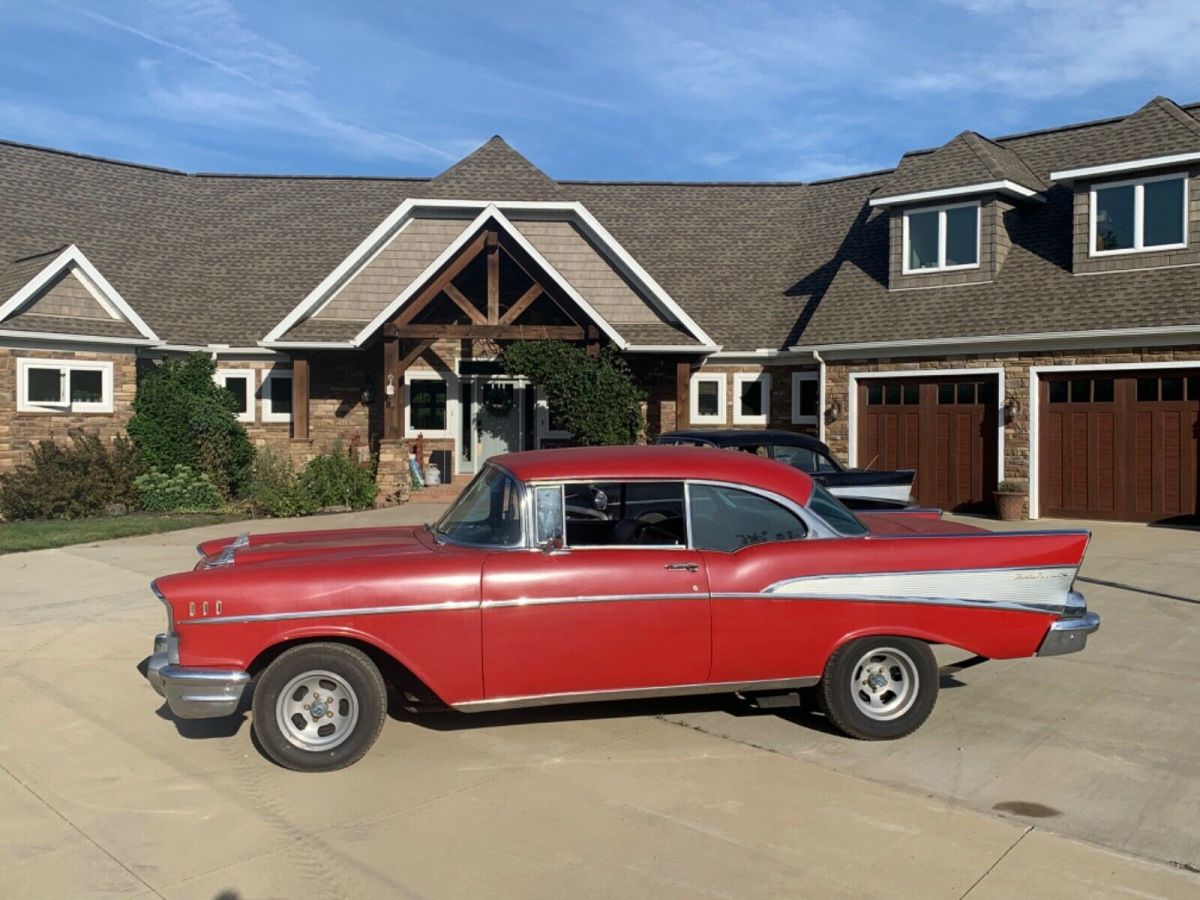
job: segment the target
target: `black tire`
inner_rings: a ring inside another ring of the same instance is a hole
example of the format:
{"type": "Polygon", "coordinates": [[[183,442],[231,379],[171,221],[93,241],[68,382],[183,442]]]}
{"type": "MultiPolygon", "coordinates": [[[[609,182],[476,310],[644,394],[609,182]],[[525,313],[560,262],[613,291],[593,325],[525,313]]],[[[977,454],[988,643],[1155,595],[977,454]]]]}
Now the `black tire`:
{"type": "Polygon", "coordinates": [[[890,740],[906,736],[921,726],[932,712],[937,699],[939,675],[936,659],[927,643],[913,639],[883,636],[872,636],[854,640],[838,648],[827,661],[818,690],[822,707],[831,723],[846,735],[860,740],[890,740]],[[887,679],[884,685],[862,681],[871,678],[887,679]]]}
{"type": "Polygon", "coordinates": [[[378,738],[388,711],[386,685],[376,665],[362,651],[347,645],[333,642],[307,644],[291,648],[275,659],[262,673],[255,688],[252,711],[253,731],[266,755],[281,766],[298,771],[323,772],[345,768],[362,758],[378,738]],[[281,694],[291,686],[290,699],[281,700],[281,694]],[[291,724],[280,724],[283,719],[289,719],[291,724]],[[315,719],[312,712],[314,708],[319,710],[315,719]]]}

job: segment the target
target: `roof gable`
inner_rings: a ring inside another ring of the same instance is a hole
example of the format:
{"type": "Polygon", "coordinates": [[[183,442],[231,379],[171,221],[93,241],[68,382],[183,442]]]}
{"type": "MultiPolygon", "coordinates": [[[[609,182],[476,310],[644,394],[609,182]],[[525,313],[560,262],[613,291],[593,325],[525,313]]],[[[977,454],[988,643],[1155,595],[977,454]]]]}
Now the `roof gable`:
{"type": "Polygon", "coordinates": [[[45,253],[15,261],[0,275],[0,285],[6,293],[0,297],[0,329],[8,329],[112,338],[128,338],[137,342],[157,343],[159,339],[77,246],[71,245],[56,252],[45,253]]]}
{"type": "Polygon", "coordinates": [[[963,195],[996,191],[1024,196],[1031,196],[1044,190],[1046,185],[1013,149],[992,142],[972,131],[964,131],[936,150],[905,155],[897,168],[880,189],[874,205],[886,205],[893,202],[920,199],[925,195],[930,199],[957,194],[963,195]]]}
{"type": "Polygon", "coordinates": [[[510,146],[499,135],[495,135],[476,150],[431,180],[422,189],[422,196],[440,199],[506,200],[542,201],[563,199],[563,195],[557,183],[510,146]]]}

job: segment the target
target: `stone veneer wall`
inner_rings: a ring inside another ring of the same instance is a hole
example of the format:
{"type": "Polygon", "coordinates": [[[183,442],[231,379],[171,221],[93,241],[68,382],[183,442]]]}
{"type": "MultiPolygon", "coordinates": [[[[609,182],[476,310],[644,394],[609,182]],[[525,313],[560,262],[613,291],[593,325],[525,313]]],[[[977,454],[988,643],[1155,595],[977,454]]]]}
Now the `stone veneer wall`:
{"type": "Polygon", "coordinates": [[[137,361],[133,351],[58,351],[0,348],[0,431],[0,472],[28,460],[31,446],[42,439],[68,440],[73,432],[81,430],[95,434],[107,441],[123,433],[131,414],[131,405],[136,389],[137,361]],[[113,365],[114,412],[105,414],[80,414],[49,412],[17,412],[17,358],[31,358],[62,361],[111,361],[113,365]]]}
{"type": "Polygon", "coordinates": [[[937,357],[914,357],[828,361],[826,369],[826,403],[839,402],[842,412],[837,421],[826,425],[826,441],[839,461],[846,463],[849,458],[849,377],[851,373],[891,371],[937,374],[938,370],[977,368],[1003,368],[1005,373],[1005,395],[1018,401],[1020,407],[1014,419],[1005,425],[1004,468],[1005,478],[1028,481],[1030,474],[1029,368],[1033,366],[1110,364],[1115,363],[1145,363],[1200,360],[1200,346],[1173,348],[1135,348],[1104,350],[1081,350],[1033,351],[937,357]]]}

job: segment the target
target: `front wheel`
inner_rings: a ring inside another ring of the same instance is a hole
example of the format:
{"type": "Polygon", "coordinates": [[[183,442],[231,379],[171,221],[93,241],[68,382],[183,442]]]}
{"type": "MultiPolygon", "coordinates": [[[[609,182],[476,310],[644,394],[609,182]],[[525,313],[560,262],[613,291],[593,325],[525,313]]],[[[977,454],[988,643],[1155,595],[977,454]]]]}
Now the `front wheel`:
{"type": "Polygon", "coordinates": [[[252,714],[254,731],[266,755],[282,766],[299,771],[330,771],[343,768],[361,759],[375,742],[386,718],[387,701],[386,688],[380,672],[370,658],[356,648],[336,643],[313,643],[290,648],[273,661],[262,674],[254,694],[252,714]]]}
{"type": "Polygon", "coordinates": [[[928,644],[908,638],[871,636],[852,641],[837,649],[827,662],[819,688],[820,698],[830,721],[848,736],[865,740],[884,740],[904,737],[919,728],[929,716],[937,699],[939,677],[937,663],[928,644]]]}

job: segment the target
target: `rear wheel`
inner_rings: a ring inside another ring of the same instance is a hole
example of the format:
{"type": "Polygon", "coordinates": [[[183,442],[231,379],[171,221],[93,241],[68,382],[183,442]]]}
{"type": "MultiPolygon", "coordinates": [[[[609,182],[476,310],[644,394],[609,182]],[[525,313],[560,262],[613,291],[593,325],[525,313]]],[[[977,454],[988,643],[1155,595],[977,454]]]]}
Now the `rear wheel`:
{"type": "Polygon", "coordinates": [[[358,649],[339,643],[314,643],[291,648],[280,655],[264,671],[255,690],[253,705],[253,729],[265,753],[282,766],[299,771],[331,771],[348,766],[360,759],[376,741],[386,717],[387,697],[384,680],[375,664],[358,649]]]}
{"type": "Polygon", "coordinates": [[[926,643],[908,638],[872,636],[851,641],[839,648],[828,660],[819,689],[822,703],[831,722],[848,736],[866,740],[884,740],[902,737],[915,731],[929,716],[935,704],[938,691],[938,668],[932,651],[926,643]]]}

